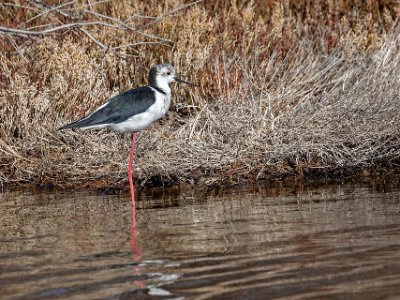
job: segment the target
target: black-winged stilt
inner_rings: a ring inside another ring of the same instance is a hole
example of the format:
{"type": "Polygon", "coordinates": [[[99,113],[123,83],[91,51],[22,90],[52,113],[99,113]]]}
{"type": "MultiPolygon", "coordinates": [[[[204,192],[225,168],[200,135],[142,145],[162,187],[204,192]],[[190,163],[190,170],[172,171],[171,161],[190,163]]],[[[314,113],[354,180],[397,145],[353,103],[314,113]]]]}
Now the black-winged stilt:
{"type": "Polygon", "coordinates": [[[67,129],[71,128],[96,129],[108,128],[121,133],[132,133],[132,141],[128,168],[128,172],[132,204],[133,208],[135,206],[133,180],[132,179],[132,168],[137,132],[147,127],[167,113],[171,103],[171,90],[168,84],[174,81],[191,84],[176,77],[174,68],[168,64],[160,64],[152,67],[149,73],[149,85],[126,91],[112,98],[86,117],[82,119],[59,128],[59,130],[67,129]]]}

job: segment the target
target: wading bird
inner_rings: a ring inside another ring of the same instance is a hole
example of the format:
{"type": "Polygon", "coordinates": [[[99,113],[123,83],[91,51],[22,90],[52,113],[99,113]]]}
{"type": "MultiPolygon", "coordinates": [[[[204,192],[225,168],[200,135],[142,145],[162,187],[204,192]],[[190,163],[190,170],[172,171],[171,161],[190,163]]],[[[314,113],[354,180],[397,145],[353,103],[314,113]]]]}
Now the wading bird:
{"type": "Polygon", "coordinates": [[[171,90],[168,84],[175,81],[193,85],[190,83],[177,78],[174,69],[170,64],[160,64],[152,67],[149,73],[149,85],[129,90],[112,98],[86,117],[82,119],[59,128],[59,130],[74,128],[91,129],[98,129],[107,128],[122,133],[132,133],[132,140],[128,168],[128,172],[132,205],[135,206],[133,181],[132,176],[132,169],[135,145],[136,143],[137,132],[146,128],[154,122],[164,116],[167,112],[171,103],[171,90]]]}

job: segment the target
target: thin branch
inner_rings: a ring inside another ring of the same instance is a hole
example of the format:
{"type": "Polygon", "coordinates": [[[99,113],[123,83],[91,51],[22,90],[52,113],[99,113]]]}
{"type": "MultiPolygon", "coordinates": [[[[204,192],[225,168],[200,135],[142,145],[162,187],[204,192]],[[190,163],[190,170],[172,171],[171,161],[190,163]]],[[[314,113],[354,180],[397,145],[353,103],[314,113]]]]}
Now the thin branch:
{"type": "Polygon", "coordinates": [[[167,17],[176,13],[189,7],[197,4],[203,1],[204,0],[198,0],[191,3],[184,5],[173,10],[161,16],[156,18],[152,21],[142,26],[140,26],[139,30],[142,30],[153,25],[154,24],[159,22],[163,20],[167,17]]]}
{"type": "Polygon", "coordinates": [[[107,51],[111,48],[108,46],[107,46],[99,41],[91,35],[88,31],[83,28],[79,28],[79,30],[85,34],[88,38],[101,48],[105,51],[107,51]]]}
{"type": "Polygon", "coordinates": [[[118,29],[119,27],[108,23],[96,21],[92,21],[94,22],[81,22],[65,24],[47,29],[40,31],[35,31],[25,30],[13,28],[4,27],[0,26],[0,32],[13,34],[17,35],[28,36],[42,36],[50,34],[60,30],[77,28],[89,26],[100,26],[114,28],[118,29]]]}
{"type": "Polygon", "coordinates": [[[127,44],[123,45],[114,47],[112,47],[112,49],[116,49],[129,48],[142,45],[159,45],[161,44],[165,46],[171,46],[168,44],[166,44],[158,42],[139,42],[135,43],[127,44]]]}
{"type": "MultiPolygon", "coordinates": [[[[133,56],[128,54],[126,55],[122,55],[114,50],[119,49],[123,48],[121,47],[111,47],[108,45],[104,44],[97,39],[89,32],[83,28],[79,28],[79,30],[83,33],[93,42],[105,51],[105,53],[110,52],[111,52],[118,57],[123,59],[126,60],[127,60],[129,56],[133,56]]],[[[132,51],[134,51],[138,54],[136,55],[141,55],[134,50],[132,51]]]]}
{"type": "Polygon", "coordinates": [[[61,10],[60,9],[65,6],[72,4],[73,4],[77,1],[75,0],[69,2],[61,4],[57,6],[53,7],[46,4],[45,3],[37,2],[35,3],[38,3],[43,6],[46,10],[31,18],[25,22],[23,23],[26,24],[33,21],[34,20],[54,11],[58,13],[59,13],[65,17],[71,18],[71,16],[70,15],[65,13],[61,10]]]}
{"type": "MultiPolygon", "coordinates": [[[[21,23],[14,28],[0,26],[0,35],[6,35],[12,46],[18,51],[17,44],[12,38],[12,36],[31,37],[41,37],[70,30],[76,30],[86,36],[92,42],[105,51],[110,51],[119,56],[116,50],[125,48],[129,48],[133,51],[137,52],[133,47],[141,45],[151,45],[155,44],[168,45],[174,41],[161,37],[152,34],[146,33],[143,29],[157,22],[159,22],[165,18],[202,1],[198,0],[180,7],[169,12],[158,18],[150,17],[145,17],[153,20],[142,28],[136,28],[126,20],[122,20],[93,11],[93,6],[100,3],[108,2],[110,0],[101,0],[97,2],[89,2],[83,10],[78,11],[73,7],[77,0],[72,0],[55,6],[51,6],[40,0],[34,0],[27,2],[31,5],[23,8],[34,10],[37,14],[23,23],[21,23]],[[128,31],[153,40],[149,42],[145,41],[112,47],[104,43],[100,40],[96,38],[95,29],[111,28],[117,31],[122,30],[128,31]],[[49,20],[44,24],[33,24],[29,27],[26,25],[38,20],[49,20]],[[95,20],[89,22],[94,16],[95,20]],[[25,25],[25,28],[19,28],[25,25]]],[[[1,4],[7,6],[22,7],[11,3],[1,4]]]]}
{"type": "Polygon", "coordinates": [[[8,39],[10,43],[21,57],[27,62],[28,62],[28,60],[23,53],[22,53],[20,49],[10,34],[6,34],[6,38],[8,39]]]}
{"type": "Polygon", "coordinates": [[[25,6],[12,3],[0,3],[0,6],[10,6],[12,7],[25,9],[30,10],[35,10],[36,12],[36,9],[32,7],[28,6],[25,6]]]}
{"type": "Polygon", "coordinates": [[[123,27],[125,29],[127,29],[144,36],[147,37],[159,40],[166,42],[173,42],[173,41],[168,39],[162,38],[161,37],[145,33],[128,25],[128,24],[119,20],[115,18],[110,17],[96,12],[88,10],[87,10],[83,12],[88,13],[96,16],[116,23],[123,27]]]}
{"type": "Polygon", "coordinates": [[[94,2],[88,1],[88,4],[84,7],[87,8],[85,7],[90,7],[92,10],[93,8],[92,6],[99,4],[106,3],[106,2],[110,2],[112,0],[99,0],[101,1],[94,2]]]}

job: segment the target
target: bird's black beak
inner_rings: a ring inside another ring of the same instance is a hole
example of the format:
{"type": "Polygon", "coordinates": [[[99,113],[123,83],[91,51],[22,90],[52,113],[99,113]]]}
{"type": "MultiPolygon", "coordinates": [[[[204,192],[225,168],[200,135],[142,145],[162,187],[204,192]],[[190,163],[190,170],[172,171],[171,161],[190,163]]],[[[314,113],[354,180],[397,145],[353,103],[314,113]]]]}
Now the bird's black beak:
{"type": "Polygon", "coordinates": [[[195,84],[185,81],[177,77],[174,77],[174,80],[177,82],[184,83],[189,85],[196,86],[195,84]]]}

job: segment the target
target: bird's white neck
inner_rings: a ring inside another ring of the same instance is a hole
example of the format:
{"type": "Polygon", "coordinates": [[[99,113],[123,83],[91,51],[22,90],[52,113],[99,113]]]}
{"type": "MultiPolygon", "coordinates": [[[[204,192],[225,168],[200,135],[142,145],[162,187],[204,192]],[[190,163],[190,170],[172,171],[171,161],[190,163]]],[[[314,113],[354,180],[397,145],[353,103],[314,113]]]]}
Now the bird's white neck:
{"type": "Polygon", "coordinates": [[[156,80],[156,86],[154,86],[162,90],[165,94],[169,95],[171,94],[171,90],[169,86],[169,83],[165,80],[159,80],[157,77],[156,80]]]}

